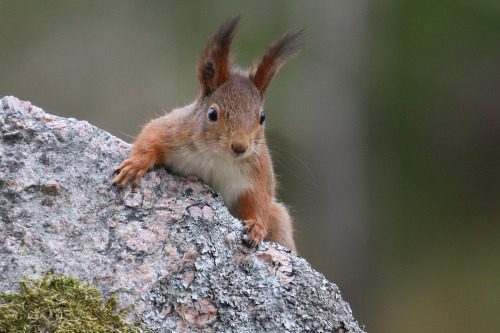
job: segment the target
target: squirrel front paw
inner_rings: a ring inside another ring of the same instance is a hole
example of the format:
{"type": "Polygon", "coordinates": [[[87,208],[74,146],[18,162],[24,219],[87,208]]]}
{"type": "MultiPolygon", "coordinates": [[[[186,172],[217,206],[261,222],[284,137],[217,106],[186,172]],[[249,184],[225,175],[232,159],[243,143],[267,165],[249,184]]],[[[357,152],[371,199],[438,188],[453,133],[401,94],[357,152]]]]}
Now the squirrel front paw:
{"type": "Polygon", "coordinates": [[[129,158],[120,164],[120,165],[113,173],[113,175],[117,174],[113,181],[113,185],[118,185],[122,187],[122,188],[126,186],[131,179],[135,176],[135,185],[139,185],[142,177],[149,168],[150,166],[146,163],[141,163],[137,161],[137,160],[133,158],[129,158]]]}
{"type": "Polygon", "coordinates": [[[244,221],[245,225],[243,232],[246,236],[245,242],[250,246],[255,247],[259,244],[261,240],[263,240],[266,234],[266,230],[263,224],[262,224],[256,220],[252,219],[244,221]]]}

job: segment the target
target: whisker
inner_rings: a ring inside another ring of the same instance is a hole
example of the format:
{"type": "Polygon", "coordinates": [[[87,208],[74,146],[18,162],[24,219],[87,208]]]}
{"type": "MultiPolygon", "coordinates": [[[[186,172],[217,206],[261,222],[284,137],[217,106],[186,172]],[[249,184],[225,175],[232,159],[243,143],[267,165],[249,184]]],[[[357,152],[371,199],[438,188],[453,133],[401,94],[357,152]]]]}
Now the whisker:
{"type": "Polygon", "coordinates": [[[134,140],[135,141],[137,137],[126,133],[120,130],[118,130],[119,133],[134,140]]]}
{"type": "Polygon", "coordinates": [[[315,187],[320,189],[331,194],[333,192],[330,188],[319,181],[310,168],[303,160],[296,155],[285,149],[280,147],[274,147],[270,150],[275,158],[276,156],[276,161],[298,179],[301,179],[294,173],[293,173],[287,165],[292,164],[294,160],[301,168],[305,168],[306,172],[307,178],[309,178],[310,183],[314,185],[315,187]],[[285,161],[288,162],[286,166],[284,162],[285,161]],[[277,152],[277,149],[282,150],[277,152]],[[284,161],[280,161],[283,159],[284,161]]]}
{"type": "MultiPolygon", "coordinates": [[[[278,158],[273,159],[278,163],[297,179],[300,179],[300,177],[296,174],[289,168],[288,168],[286,164],[282,162],[279,158],[278,158]]],[[[278,153],[270,149],[271,155],[275,154],[279,157],[284,157],[275,153],[278,153]]]]}
{"type": "Polygon", "coordinates": [[[199,150],[194,153],[192,157],[195,157],[203,153],[212,149],[215,149],[217,147],[217,143],[213,143],[215,144],[210,145],[199,150]]]}

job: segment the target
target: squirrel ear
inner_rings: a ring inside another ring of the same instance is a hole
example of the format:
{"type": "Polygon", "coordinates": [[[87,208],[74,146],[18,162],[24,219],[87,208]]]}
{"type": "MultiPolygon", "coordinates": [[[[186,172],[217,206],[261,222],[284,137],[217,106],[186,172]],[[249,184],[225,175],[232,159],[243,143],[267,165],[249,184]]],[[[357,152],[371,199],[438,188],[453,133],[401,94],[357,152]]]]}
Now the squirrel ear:
{"type": "Polygon", "coordinates": [[[283,35],[272,43],[264,55],[256,70],[254,66],[250,71],[250,78],[258,89],[262,97],[264,97],[265,92],[274,76],[278,71],[287,61],[295,56],[302,47],[300,37],[305,29],[303,29],[297,32],[288,32],[283,35]]]}
{"type": "Polygon", "coordinates": [[[198,66],[198,75],[200,82],[201,95],[204,96],[209,94],[216,88],[229,79],[231,66],[229,56],[230,46],[235,33],[237,24],[240,21],[241,15],[237,16],[237,17],[230,19],[220,27],[217,31],[209,40],[206,46],[206,48],[199,61],[198,66]]]}

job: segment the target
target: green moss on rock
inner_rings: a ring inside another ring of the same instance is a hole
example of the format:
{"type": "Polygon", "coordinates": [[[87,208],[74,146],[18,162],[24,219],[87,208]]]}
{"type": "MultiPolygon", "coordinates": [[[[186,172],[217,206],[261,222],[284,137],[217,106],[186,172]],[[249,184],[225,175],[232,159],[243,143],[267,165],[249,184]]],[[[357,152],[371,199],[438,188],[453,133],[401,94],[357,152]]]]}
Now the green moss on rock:
{"type": "Polygon", "coordinates": [[[19,293],[1,293],[0,298],[0,332],[55,332],[59,333],[76,332],[143,332],[138,322],[132,326],[125,321],[125,317],[131,308],[117,311],[116,300],[116,294],[114,294],[105,302],[97,288],[88,282],[84,284],[75,277],[63,275],[58,277],[46,271],[43,276],[38,279],[31,279],[25,276],[19,282],[19,293]]]}

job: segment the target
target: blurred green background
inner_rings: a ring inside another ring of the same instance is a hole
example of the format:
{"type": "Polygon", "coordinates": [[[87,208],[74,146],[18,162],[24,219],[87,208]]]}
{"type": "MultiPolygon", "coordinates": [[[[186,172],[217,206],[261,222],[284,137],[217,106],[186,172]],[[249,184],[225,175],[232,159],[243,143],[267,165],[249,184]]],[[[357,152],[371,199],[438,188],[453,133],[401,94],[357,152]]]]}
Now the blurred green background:
{"type": "Polygon", "coordinates": [[[297,1],[38,1],[0,0],[0,96],[13,95],[43,108],[46,112],[87,120],[131,143],[146,121],[193,100],[198,92],[195,65],[208,37],[230,16],[245,14],[233,48],[237,63],[245,68],[261,57],[269,43],[285,31],[306,28],[307,49],[282,69],[271,85],[266,103],[267,133],[281,185],[280,197],[293,208],[297,231],[296,238],[301,254],[330,280],[338,284],[357,318],[371,332],[500,332],[500,0],[431,1],[345,0],[315,2],[297,1]]]}

